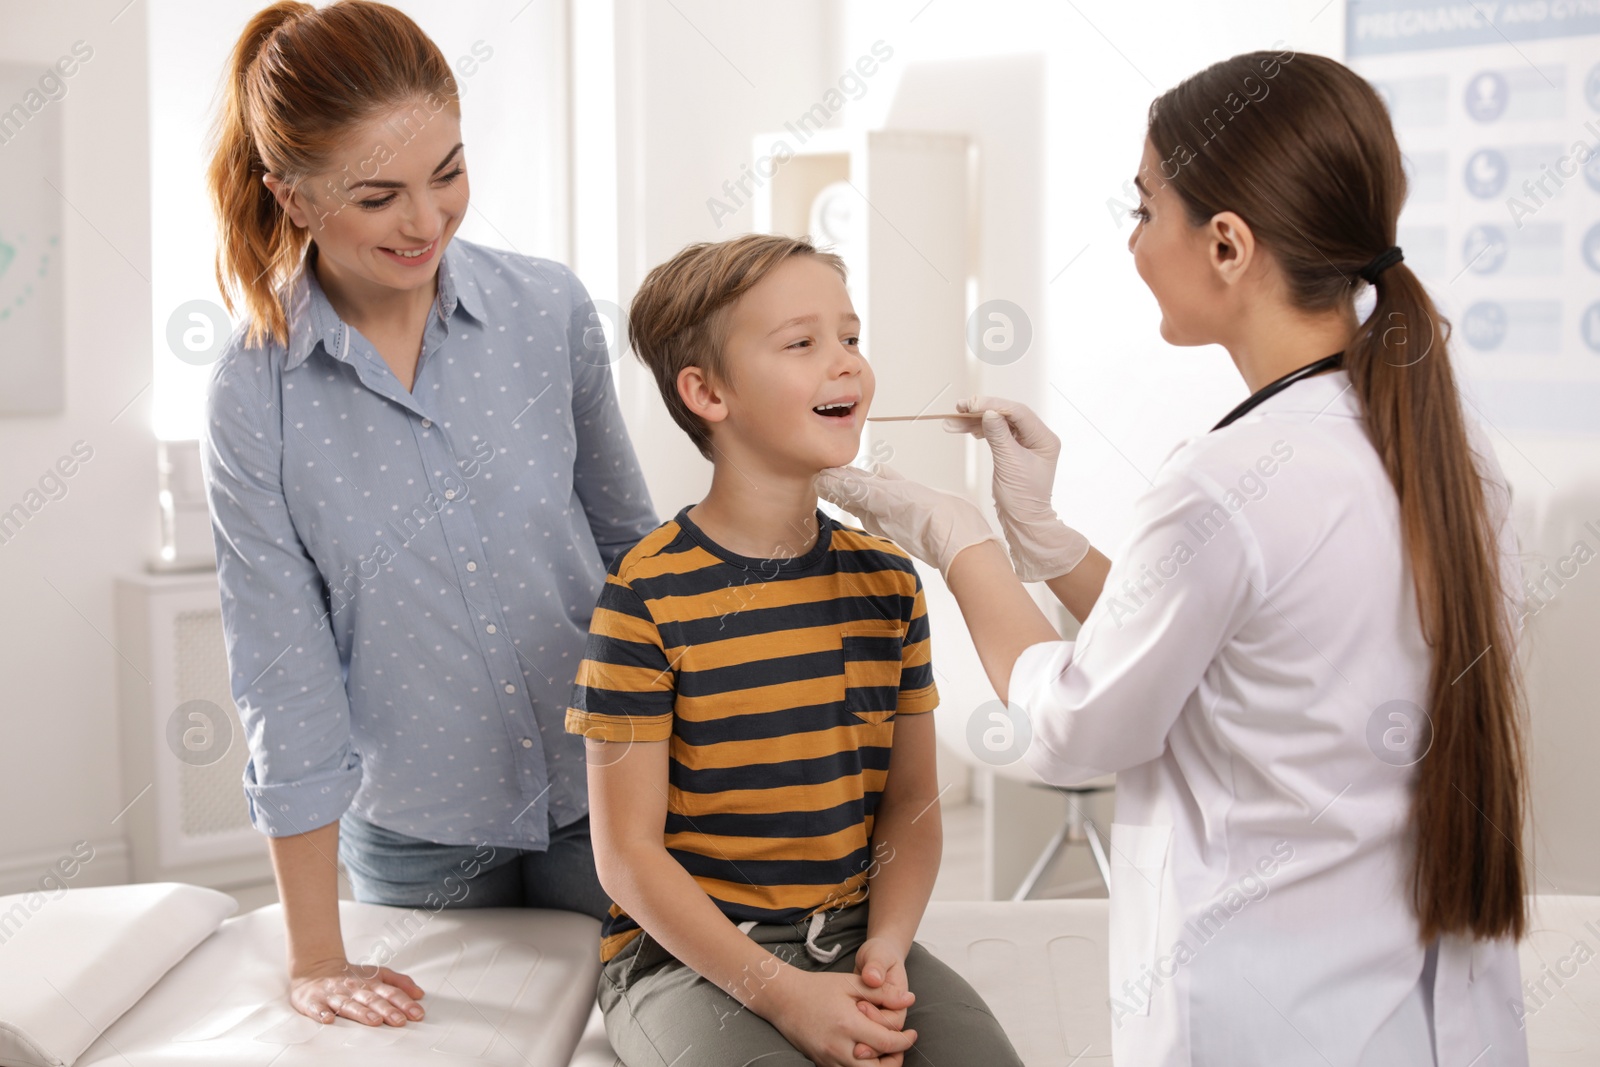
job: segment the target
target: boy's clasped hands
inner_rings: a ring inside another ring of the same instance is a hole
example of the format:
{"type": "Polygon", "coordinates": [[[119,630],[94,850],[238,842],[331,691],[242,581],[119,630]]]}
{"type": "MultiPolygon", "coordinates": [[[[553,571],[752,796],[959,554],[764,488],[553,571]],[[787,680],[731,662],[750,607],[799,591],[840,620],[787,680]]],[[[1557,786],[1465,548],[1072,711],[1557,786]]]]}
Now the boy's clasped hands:
{"type": "Polygon", "coordinates": [[[772,986],[778,997],[761,1013],[800,1051],[821,1067],[902,1067],[904,1052],[916,1042],[916,1030],[903,1030],[907,1010],[915,1000],[908,983],[902,955],[887,938],[869,938],[857,950],[854,973],[813,972],[793,967],[784,968],[772,986]]]}

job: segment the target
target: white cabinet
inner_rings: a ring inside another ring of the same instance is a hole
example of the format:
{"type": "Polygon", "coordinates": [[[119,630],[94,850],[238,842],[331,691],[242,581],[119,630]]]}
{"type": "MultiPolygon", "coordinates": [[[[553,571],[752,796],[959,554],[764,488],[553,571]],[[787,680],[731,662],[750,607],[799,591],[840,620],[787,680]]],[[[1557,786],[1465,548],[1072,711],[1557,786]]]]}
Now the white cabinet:
{"type": "Polygon", "coordinates": [[[115,590],[117,645],[123,655],[119,663],[119,708],[124,786],[129,796],[138,796],[118,819],[127,828],[132,881],[182,881],[221,888],[271,879],[271,870],[265,837],[251,826],[241,780],[248,748],[230,690],[217,581],[214,571],[182,575],[138,575],[117,579],[115,590]]]}
{"type": "MultiPolygon", "coordinates": [[[[970,142],[963,134],[891,130],[798,130],[792,128],[755,138],[752,168],[740,177],[752,194],[755,231],[812,237],[813,242],[838,252],[848,264],[851,299],[863,321],[862,347],[877,373],[873,415],[904,415],[953,410],[954,401],[972,393],[974,379],[965,339],[971,269],[970,142]]],[[[969,493],[966,438],[947,434],[935,423],[873,423],[862,443],[870,459],[890,462],[903,474],[953,492],[969,493]]]]}

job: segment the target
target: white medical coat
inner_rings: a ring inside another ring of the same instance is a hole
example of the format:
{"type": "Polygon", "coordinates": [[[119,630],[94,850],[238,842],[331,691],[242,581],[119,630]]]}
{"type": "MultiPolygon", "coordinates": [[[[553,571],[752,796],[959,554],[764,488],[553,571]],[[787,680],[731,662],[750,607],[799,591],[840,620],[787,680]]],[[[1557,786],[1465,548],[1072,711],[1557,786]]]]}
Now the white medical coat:
{"type": "MultiPolygon", "coordinates": [[[[1118,782],[1110,843],[1110,988],[1114,1061],[1121,1067],[1292,1067],[1522,1067],[1527,1061],[1516,945],[1448,938],[1423,946],[1407,892],[1409,803],[1431,664],[1401,543],[1397,497],[1365,432],[1346,372],[1304,378],[1227,427],[1186,441],[1172,452],[1137,505],[1133,533],[1116,554],[1102,594],[1074,642],[1045,642],[1025,649],[1010,672],[1010,701],[1028,711],[1033,733],[1024,761],[1047,782],[1068,786],[1113,771],[1118,782]]],[[[1503,592],[1514,597],[1520,583],[1504,479],[1492,450],[1474,423],[1470,432],[1499,528],[1503,592]]]]}

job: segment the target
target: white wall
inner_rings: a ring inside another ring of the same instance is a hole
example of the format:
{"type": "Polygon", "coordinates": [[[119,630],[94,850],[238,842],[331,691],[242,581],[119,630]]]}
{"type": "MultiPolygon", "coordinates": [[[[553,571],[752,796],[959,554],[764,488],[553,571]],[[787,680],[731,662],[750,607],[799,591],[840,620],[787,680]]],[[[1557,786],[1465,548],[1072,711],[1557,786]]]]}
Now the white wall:
{"type": "Polygon", "coordinates": [[[0,6],[0,58],[44,68],[82,39],[94,53],[68,81],[67,96],[55,103],[64,117],[63,250],[66,292],[66,404],[59,416],[0,419],[0,508],[16,503],[75,441],[83,440],[94,453],[67,482],[67,494],[43,507],[10,542],[0,546],[0,602],[6,609],[0,637],[0,708],[0,893],[30,886],[80,839],[96,851],[73,885],[123,881],[125,854],[114,818],[135,793],[119,781],[111,586],[112,575],[139,568],[157,546],[155,446],[149,428],[151,247],[145,5],[118,0],[41,5],[12,0],[0,6]]]}

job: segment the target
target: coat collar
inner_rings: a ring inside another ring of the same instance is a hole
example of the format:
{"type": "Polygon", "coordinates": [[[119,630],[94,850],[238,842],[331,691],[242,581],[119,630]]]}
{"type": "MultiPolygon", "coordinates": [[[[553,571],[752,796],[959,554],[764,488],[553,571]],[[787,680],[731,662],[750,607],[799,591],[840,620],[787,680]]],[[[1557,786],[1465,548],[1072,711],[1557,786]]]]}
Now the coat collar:
{"type": "Polygon", "coordinates": [[[1347,371],[1341,367],[1297,382],[1276,395],[1265,400],[1249,414],[1267,413],[1309,413],[1315,416],[1340,416],[1360,418],[1363,412],[1347,371]]]}

